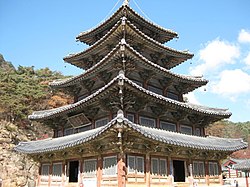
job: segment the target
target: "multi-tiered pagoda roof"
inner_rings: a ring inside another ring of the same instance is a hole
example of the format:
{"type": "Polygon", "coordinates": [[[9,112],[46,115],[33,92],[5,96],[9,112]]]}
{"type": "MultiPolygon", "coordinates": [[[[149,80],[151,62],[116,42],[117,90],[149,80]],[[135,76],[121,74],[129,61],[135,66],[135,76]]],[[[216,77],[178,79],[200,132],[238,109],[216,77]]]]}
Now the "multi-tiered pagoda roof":
{"type": "MultiPolygon", "coordinates": [[[[74,102],[68,105],[47,110],[33,112],[29,117],[30,120],[42,121],[54,130],[54,137],[49,139],[27,142],[21,142],[15,149],[20,152],[29,154],[44,164],[45,170],[49,162],[54,161],[61,166],[67,159],[69,166],[69,182],[78,182],[74,176],[78,176],[78,164],[87,158],[91,157],[94,163],[97,156],[99,160],[103,159],[103,165],[98,161],[98,179],[97,186],[100,187],[102,182],[108,185],[107,181],[114,180],[121,187],[125,182],[118,176],[125,176],[121,171],[113,171],[112,175],[119,175],[115,178],[102,180],[102,171],[105,167],[106,160],[111,159],[108,155],[113,155],[112,159],[119,157],[118,169],[124,162],[126,156],[128,167],[135,162],[128,159],[134,159],[139,155],[138,159],[146,159],[145,166],[147,173],[142,172],[142,183],[150,187],[150,182],[155,176],[148,174],[151,159],[158,159],[172,165],[164,170],[161,177],[162,181],[157,179],[160,185],[172,184],[166,176],[167,172],[175,176],[175,180],[183,182],[188,174],[184,169],[186,163],[180,159],[196,166],[202,166],[204,172],[208,173],[208,162],[211,162],[211,168],[217,167],[213,173],[218,173],[217,161],[235,151],[246,148],[247,144],[240,139],[230,139],[207,136],[204,128],[214,122],[230,117],[232,113],[225,109],[215,108],[193,104],[185,100],[184,95],[208,83],[203,77],[196,76],[182,75],[172,72],[172,68],[192,58],[193,54],[188,52],[170,48],[163,44],[178,36],[176,32],[161,27],[145,19],[137,14],[130,6],[127,1],[108,19],[96,27],[78,35],[76,39],[87,44],[89,48],[77,53],[66,56],[64,60],[69,63],[85,70],[83,74],[66,79],[53,81],[50,85],[52,89],[58,89],[72,95],[74,102]],[[181,171],[174,174],[170,167],[175,167],[181,171]],[[79,157],[83,160],[71,162],[71,160],[79,157]]],[[[138,176],[133,171],[129,177],[133,180],[138,176]]],[[[156,167],[152,164],[151,171],[156,167]]],[[[144,168],[144,162],[139,166],[144,168]]],[[[205,183],[209,183],[208,178],[205,183]]]]}
{"type": "MultiPolygon", "coordinates": [[[[61,107],[43,111],[37,111],[30,115],[28,119],[35,120],[55,120],[54,123],[60,118],[65,120],[69,117],[83,113],[85,117],[90,118],[88,112],[89,108],[103,108],[100,111],[108,110],[115,113],[114,108],[121,109],[125,112],[137,112],[146,107],[151,108],[151,112],[159,116],[163,116],[169,114],[173,117],[173,121],[178,121],[186,119],[190,123],[200,124],[203,128],[213,122],[230,117],[231,113],[226,109],[222,109],[203,106],[192,104],[183,100],[182,95],[194,90],[199,87],[205,85],[209,82],[201,77],[182,75],[173,73],[170,69],[193,57],[193,54],[186,51],[179,51],[166,46],[163,43],[177,37],[177,33],[168,29],[163,28],[146,20],[138,14],[125,3],[110,17],[96,28],[80,33],[76,39],[91,46],[82,52],[69,55],[64,58],[65,61],[85,70],[83,74],[63,80],[57,80],[49,84],[54,89],[60,89],[72,94],[77,98],[74,103],[61,107]],[[172,87],[180,97],[180,99],[174,99],[167,97],[164,93],[160,94],[148,89],[144,86],[145,82],[147,83],[160,85],[163,90],[172,87]],[[148,104],[142,103],[139,110],[135,110],[137,106],[136,102],[140,102],[144,99],[148,104]],[[85,97],[80,99],[79,94],[85,93],[85,97]],[[116,92],[123,91],[122,95],[116,92]],[[105,106],[102,102],[108,102],[105,106]],[[138,84],[139,79],[142,84],[138,84]],[[123,103],[120,102],[122,96],[123,103]]],[[[225,149],[217,145],[214,149],[223,150],[225,149]]],[[[210,144],[211,138],[207,138],[207,144],[210,144]]],[[[243,145],[237,148],[233,145],[236,150],[241,149],[243,145]]],[[[159,130],[152,130],[153,133],[159,130]]],[[[227,140],[222,140],[227,144],[227,140]]],[[[175,134],[176,132],[167,132],[175,134]]],[[[129,123],[133,126],[134,123],[129,123]]]]}

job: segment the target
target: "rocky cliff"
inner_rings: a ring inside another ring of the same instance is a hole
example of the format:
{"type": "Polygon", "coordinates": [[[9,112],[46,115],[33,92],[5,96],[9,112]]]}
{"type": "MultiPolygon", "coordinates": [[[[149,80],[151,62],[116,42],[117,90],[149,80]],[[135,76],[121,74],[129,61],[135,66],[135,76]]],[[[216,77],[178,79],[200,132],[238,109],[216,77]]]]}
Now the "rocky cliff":
{"type": "Polygon", "coordinates": [[[26,155],[21,154],[13,150],[16,144],[21,141],[27,141],[36,139],[39,136],[41,136],[38,131],[40,124],[37,124],[29,129],[22,129],[18,128],[15,124],[2,120],[0,123],[0,179],[2,179],[2,186],[5,187],[28,186],[34,179],[38,174],[38,164],[26,155]]]}

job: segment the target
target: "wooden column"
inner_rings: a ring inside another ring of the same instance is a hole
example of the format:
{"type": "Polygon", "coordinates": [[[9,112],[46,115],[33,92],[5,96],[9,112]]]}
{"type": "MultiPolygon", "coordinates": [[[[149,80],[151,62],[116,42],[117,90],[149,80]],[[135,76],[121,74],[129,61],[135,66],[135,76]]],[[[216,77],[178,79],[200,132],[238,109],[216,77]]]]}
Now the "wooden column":
{"type": "Polygon", "coordinates": [[[80,179],[78,180],[79,186],[83,186],[83,159],[79,159],[80,168],[79,166],[80,170],[78,171],[80,172],[79,175],[80,179]]]}
{"type": "Polygon", "coordinates": [[[172,186],[174,181],[173,180],[173,171],[171,169],[172,165],[171,167],[171,158],[172,157],[168,156],[168,161],[167,159],[168,163],[167,162],[168,166],[167,164],[168,172],[168,176],[169,180],[168,178],[170,186],[172,186]]]}
{"type": "Polygon", "coordinates": [[[65,169],[66,165],[66,161],[64,160],[62,163],[62,186],[65,186],[66,178],[66,167],[65,169]]]}
{"type": "Polygon", "coordinates": [[[135,114],[135,118],[134,122],[137,124],[139,124],[139,113],[137,111],[135,114]]]}
{"type": "Polygon", "coordinates": [[[193,167],[192,160],[190,157],[187,162],[188,172],[189,174],[188,179],[189,177],[190,186],[192,186],[194,182],[193,171],[193,167]]]}
{"type": "Polygon", "coordinates": [[[221,165],[222,165],[222,161],[221,160],[218,162],[218,166],[219,178],[220,184],[223,185],[224,184],[222,172],[221,165]]]}
{"type": "Polygon", "coordinates": [[[205,176],[206,174],[205,180],[207,186],[208,184],[208,187],[210,183],[209,178],[209,162],[207,161],[205,161],[205,176]]]}
{"type": "Polygon", "coordinates": [[[180,132],[180,122],[178,120],[176,123],[176,132],[180,132]]]}
{"type": "Polygon", "coordinates": [[[161,118],[157,117],[156,124],[156,128],[160,128],[160,119],[161,118]]]}
{"type": "Polygon", "coordinates": [[[41,175],[42,165],[43,164],[39,163],[39,172],[37,182],[37,186],[40,186],[41,184],[41,175]]]}
{"type": "Polygon", "coordinates": [[[246,183],[246,187],[249,187],[248,177],[248,173],[249,172],[245,171],[245,175],[246,183]]]}
{"type": "Polygon", "coordinates": [[[97,187],[101,187],[102,177],[102,167],[103,161],[101,155],[99,155],[97,159],[97,187]]]}
{"type": "Polygon", "coordinates": [[[150,155],[148,152],[146,155],[146,162],[145,166],[146,174],[146,187],[150,187],[150,169],[151,171],[150,166],[150,155]]]}
{"type": "Polygon", "coordinates": [[[117,177],[118,181],[118,187],[124,187],[126,182],[125,180],[126,174],[126,170],[125,159],[125,155],[123,154],[119,154],[118,157],[118,173],[117,177]]]}
{"type": "Polygon", "coordinates": [[[49,169],[49,173],[48,186],[49,187],[51,186],[52,174],[52,168],[53,166],[51,161],[49,169]]]}

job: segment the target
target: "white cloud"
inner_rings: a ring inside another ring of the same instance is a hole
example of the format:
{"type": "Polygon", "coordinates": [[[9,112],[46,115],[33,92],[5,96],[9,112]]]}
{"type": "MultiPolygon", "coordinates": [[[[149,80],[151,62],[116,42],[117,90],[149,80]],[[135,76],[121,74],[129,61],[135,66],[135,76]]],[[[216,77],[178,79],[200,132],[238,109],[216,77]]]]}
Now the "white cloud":
{"type": "Polygon", "coordinates": [[[226,64],[233,64],[235,59],[239,57],[240,55],[239,47],[226,41],[221,41],[220,39],[216,39],[206,44],[205,48],[201,49],[199,53],[199,59],[205,63],[199,65],[192,69],[191,70],[191,74],[194,75],[203,75],[207,73],[218,69],[222,66],[226,64]]]}
{"type": "Polygon", "coordinates": [[[194,93],[193,92],[189,92],[189,93],[184,95],[184,97],[187,97],[188,101],[189,102],[195,104],[200,105],[200,103],[197,99],[194,93]]]}
{"type": "Polygon", "coordinates": [[[246,63],[246,65],[250,66],[250,52],[249,52],[245,59],[244,58],[244,62],[246,63]]]}
{"type": "Polygon", "coordinates": [[[242,29],[239,34],[238,38],[238,42],[243,43],[250,43],[250,32],[246,31],[247,30],[242,29]]]}
{"type": "Polygon", "coordinates": [[[246,73],[240,69],[237,69],[233,70],[225,70],[220,73],[219,77],[220,77],[219,81],[215,81],[211,83],[212,92],[220,95],[228,97],[233,100],[235,100],[239,95],[240,94],[246,93],[250,93],[250,75],[246,73]]]}

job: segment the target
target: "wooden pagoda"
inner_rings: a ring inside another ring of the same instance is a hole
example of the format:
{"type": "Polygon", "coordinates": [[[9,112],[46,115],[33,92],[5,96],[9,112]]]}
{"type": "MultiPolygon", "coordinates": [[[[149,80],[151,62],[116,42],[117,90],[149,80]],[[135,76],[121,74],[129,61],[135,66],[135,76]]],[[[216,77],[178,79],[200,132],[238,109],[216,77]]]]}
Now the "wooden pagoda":
{"type": "Polygon", "coordinates": [[[74,96],[74,103],[61,107],[43,111],[37,111],[30,115],[29,119],[43,122],[54,130],[54,137],[49,139],[19,143],[15,149],[20,152],[29,155],[40,163],[39,177],[36,182],[37,186],[92,186],[102,187],[107,186],[130,187],[147,186],[145,187],[189,186],[196,182],[205,185],[214,185],[222,183],[220,161],[233,152],[247,147],[247,144],[240,139],[228,139],[206,136],[204,129],[207,125],[219,120],[230,117],[231,113],[225,109],[214,108],[192,104],[184,100],[183,95],[207,84],[208,81],[200,77],[181,75],[171,72],[172,68],[193,57],[190,52],[175,50],[163,44],[177,37],[177,33],[159,26],[148,21],[133,10],[126,0],[121,7],[108,19],[95,28],[79,34],[76,39],[87,44],[89,48],[81,52],[67,56],[63,59],[67,62],[85,70],[83,74],[64,80],[57,80],[50,84],[53,89],[60,89],[74,96]]]}

